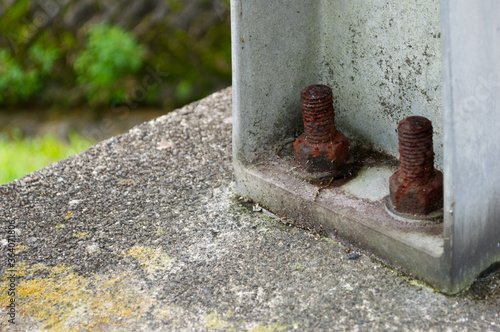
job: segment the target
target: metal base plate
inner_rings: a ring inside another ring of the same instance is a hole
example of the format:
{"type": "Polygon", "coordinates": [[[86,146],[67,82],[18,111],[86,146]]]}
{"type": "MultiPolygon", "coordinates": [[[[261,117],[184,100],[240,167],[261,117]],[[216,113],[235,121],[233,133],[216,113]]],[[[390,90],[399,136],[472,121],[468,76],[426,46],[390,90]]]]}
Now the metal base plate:
{"type": "Polygon", "coordinates": [[[427,215],[416,215],[404,213],[397,211],[391,201],[390,196],[385,196],[385,207],[388,214],[394,218],[401,221],[408,222],[427,222],[438,223],[443,221],[443,210],[441,209],[435,212],[431,213],[427,215]]]}

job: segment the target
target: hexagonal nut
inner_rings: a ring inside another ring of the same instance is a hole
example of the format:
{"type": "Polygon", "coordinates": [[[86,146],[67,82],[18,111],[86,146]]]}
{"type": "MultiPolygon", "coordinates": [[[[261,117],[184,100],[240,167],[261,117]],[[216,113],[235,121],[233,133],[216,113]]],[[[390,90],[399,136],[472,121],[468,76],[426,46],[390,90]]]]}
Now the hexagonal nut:
{"type": "Polygon", "coordinates": [[[349,157],[349,143],[346,137],[340,132],[337,130],[333,138],[330,142],[316,144],[312,144],[305,140],[305,134],[303,134],[295,141],[294,146],[297,159],[302,168],[307,172],[333,172],[337,170],[346,163],[349,157]]]}
{"type": "Polygon", "coordinates": [[[441,172],[436,170],[434,175],[427,183],[421,184],[413,184],[403,180],[401,173],[401,169],[392,175],[389,180],[390,188],[390,201],[396,211],[405,214],[424,216],[440,210],[443,205],[443,176],[441,172]]]}

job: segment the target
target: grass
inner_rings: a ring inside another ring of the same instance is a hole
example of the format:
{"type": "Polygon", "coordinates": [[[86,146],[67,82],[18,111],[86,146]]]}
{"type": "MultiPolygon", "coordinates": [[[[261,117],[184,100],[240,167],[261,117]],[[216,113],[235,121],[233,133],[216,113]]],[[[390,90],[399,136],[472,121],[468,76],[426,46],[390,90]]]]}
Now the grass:
{"type": "Polygon", "coordinates": [[[69,156],[85,150],[95,143],[86,139],[75,133],[69,134],[69,141],[63,141],[59,140],[54,136],[49,134],[41,137],[29,138],[23,138],[19,132],[14,131],[13,135],[9,138],[6,134],[0,133],[0,184],[7,183],[20,178],[27,174],[37,170],[69,156]]]}

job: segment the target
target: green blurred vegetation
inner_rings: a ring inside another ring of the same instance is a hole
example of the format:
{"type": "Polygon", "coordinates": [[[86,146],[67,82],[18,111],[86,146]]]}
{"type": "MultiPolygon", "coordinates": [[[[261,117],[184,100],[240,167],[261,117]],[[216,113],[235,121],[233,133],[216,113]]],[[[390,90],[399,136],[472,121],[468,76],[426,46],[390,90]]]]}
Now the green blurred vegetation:
{"type": "MultiPolygon", "coordinates": [[[[165,0],[169,10],[164,18],[141,30],[135,25],[130,25],[129,29],[120,27],[109,22],[87,23],[75,31],[66,29],[60,17],[46,17],[46,21],[35,15],[34,4],[28,0],[17,0],[0,18],[0,107],[14,109],[19,106],[50,107],[69,111],[76,106],[89,105],[94,109],[105,108],[122,103],[130,108],[141,106],[162,107],[169,110],[201,98],[214,91],[231,84],[231,58],[229,0],[197,1],[198,10],[189,19],[183,18],[192,3],[178,0],[165,0]],[[161,83],[138,93],[151,69],[162,73],[161,83]]],[[[72,2],[58,8],[62,12],[67,11],[72,2]]],[[[141,24],[152,20],[148,13],[141,24]]]]}
{"type": "Polygon", "coordinates": [[[21,132],[14,132],[11,138],[4,133],[0,133],[0,184],[10,182],[23,176],[57,161],[84,150],[95,143],[83,138],[77,133],[71,133],[69,136],[69,141],[62,141],[51,135],[46,135],[42,137],[32,138],[23,138],[21,132]]]}
{"type": "MultiPolygon", "coordinates": [[[[168,111],[204,97],[210,93],[231,84],[231,50],[229,0],[166,0],[156,2],[168,9],[155,18],[156,10],[142,12],[151,2],[138,2],[116,1],[112,6],[121,7],[124,13],[129,5],[138,8],[136,21],[123,19],[120,12],[116,15],[104,15],[109,21],[100,20],[100,14],[107,10],[101,1],[69,1],[17,0],[10,3],[6,11],[0,14],[0,112],[15,112],[22,107],[36,113],[43,109],[49,108],[64,118],[65,113],[81,107],[97,119],[106,109],[111,111],[122,110],[117,116],[125,117],[128,110],[139,110],[141,106],[159,108],[168,111]],[[77,18],[73,27],[64,19],[73,17],[70,11],[86,2],[90,5],[83,12],[82,24],[77,18]]],[[[23,137],[21,131],[8,135],[0,130],[0,183],[9,182],[28,173],[87,148],[94,143],[74,133],[66,140],[49,135],[36,138],[23,137]]]]}
{"type": "Polygon", "coordinates": [[[117,27],[103,23],[92,27],[88,32],[88,40],[86,48],[79,53],[74,65],[74,69],[77,76],[77,82],[85,87],[87,99],[91,105],[107,104],[126,101],[126,90],[123,78],[136,72],[142,67],[145,48],[137,43],[131,34],[117,27]]]}
{"type": "Polygon", "coordinates": [[[9,51],[4,49],[0,49],[0,105],[5,104],[14,104],[27,101],[34,95],[42,89],[45,80],[52,70],[55,61],[59,56],[59,49],[51,47],[44,48],[37,44],[29,49],[27,60],[23,63],[17,58],[13,57],[9,51]]]}

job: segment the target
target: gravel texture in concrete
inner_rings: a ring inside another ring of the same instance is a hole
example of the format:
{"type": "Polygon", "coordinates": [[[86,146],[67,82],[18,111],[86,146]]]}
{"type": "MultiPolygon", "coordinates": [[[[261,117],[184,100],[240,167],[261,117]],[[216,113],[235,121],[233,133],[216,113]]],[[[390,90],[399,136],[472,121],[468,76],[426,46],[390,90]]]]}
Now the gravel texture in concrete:
{"type": "Polygon", "coordinates": [[[468,290],[454,297],[445,296],[417,281],[406,277],[357,251],[307,230],[291,226],[291,221],[279,219],[253,202],[237,196],[233,189],[231,154],[231,88],[135,128],[124,134],[100,143],[86,151],[13,182],[0,187],[0,220],[2,229],[0,247],[1,302],[0,331],[72,330],[133,331],[169,330],[302,331],[350,330],[425,331],[431,330],[500,331],[500,271],[491,269],[468,290]],[[15,300],[15,325],[8,322],[11,299],[15,300]],[[15,242],[14,268],[9,264],[9,246],[15,242]],[[11,287],[15,292],[15,298],[9,295],[11,287]]]}

